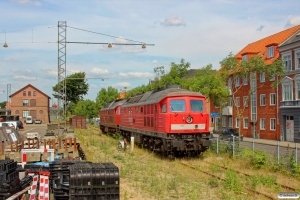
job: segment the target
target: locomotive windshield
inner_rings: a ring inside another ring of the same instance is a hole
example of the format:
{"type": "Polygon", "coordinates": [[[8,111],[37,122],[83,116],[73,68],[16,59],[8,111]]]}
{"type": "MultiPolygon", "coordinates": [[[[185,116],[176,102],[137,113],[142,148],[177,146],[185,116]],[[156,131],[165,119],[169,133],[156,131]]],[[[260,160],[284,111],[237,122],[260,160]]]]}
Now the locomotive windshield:
{"type": "Polygon", "coordinates": [[[184,112],[185,110],[185,104],[184,100],[170,100],[170,112],[184,112]]]}
{"type": "Polygon", "coordinates": [[[201,100],[190,100],[191,110],[193,112],[203,112],[203,101],[201,100]]]}

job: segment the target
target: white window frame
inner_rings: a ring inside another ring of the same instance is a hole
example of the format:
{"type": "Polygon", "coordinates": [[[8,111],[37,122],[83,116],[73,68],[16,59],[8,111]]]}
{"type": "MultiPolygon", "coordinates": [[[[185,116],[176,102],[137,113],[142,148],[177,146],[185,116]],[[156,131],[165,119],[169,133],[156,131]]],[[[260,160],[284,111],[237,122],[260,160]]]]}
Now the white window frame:
{"type": "Polygon", "coordinates": [[[274,57],[274,46],[269,46],[267,49],[267,50],[268,56],[267,54],[268,58],[274,57]]]}
{"type": "Polygon", "coordinates": [[[294,84],[295,92],[295,100],[300,100],[300,74],[297,74],[294,78],[294,83],[295,85],[294,84]]]}
{"type": "Polygon", "coordinates": [[[266,95],[264,94],[260,94],[260,106],[265,106],[266,104],[266,95]]]}
{"type": "Polygon", "coordinates": [[[243,78],[243,85],[248,85],[248,75],[244,75],[243,78]]]}
{"type": "Polygon", "coordinates": [[[260,118],[260,130],[266,130],[266,119],[264,118],[260,118]]]}
{"type": "Polygon", "coordinates": [[[232,86],[232,78],[230,78],[232,77],[228,78],[228,88],[229,86],[231,90],[232,86]]]}
{"type": "Polygon", "coordinates": [[[228,104],[228,106],[233,106],[232,99],[232,97],[229,97],[228,104]]]}
{"type": "Polygon", "coordinates": [[[29,110],[23,110],[22,113],[22,117],[26,117],[29,116],[29,110]]]}
{"type": "Polygon", "coordinates": [[[226,127],[226,117],[223,116],[222,119],[222,127],[226,127]]]}
{"type": "Polygon", "coordinates": [[[276,129],[276,118],[270,118],[270,130],[275,131],[276,129]],[[273,127],[272,128],[272,126],[273,126],[273,127]]]}
{"type": "Polygon", "coordinates": [[[239,128],[239,119],[240,118],[236,117],[236,128],[239,128]]]}
{"type": "Polygon", "coordinates": [[[244,129],[248,129],[248,124],[249,122],[248,117],[244,117],[243,122],[243,127],[244,129]]]}
{"type": "Polygon", "coordinates": [[[244,107],[248,107],[248,96],[243,96],[243,105],[244,107]]]}
{"type": "Polygon", "coordinates": [[[295,65],[295,70],[300,70],[300,49],[295,49],[294,51],[295,57],[294,55],[295,61],[295,63],[294,61],[295,65]]]}
{"type": "Polygon", "coordinates": [[[293,99],[292,88],[292,83],[290,84],[283,84],[282,86],[283,88],[282,93],[283,97],[283,101],[291,101],[293,99]]]}
{"type": "Polygon", "coordinates": [[[275,75],[271,75],[273,76],[270,76],[269,81],[275,81],[275,75]]]}
{"type": "Polygon", "coordinates": [[[233,120],[232,116],[229,116],[228,119],[228,127],[231,128],[233,127],[233,120]]]}
{"type": "Polygon", "coordinates": [[[235,80],[235,87],[241,86],[240,85],[240,77],[236,77],[235,80]]]}
{"type": "Polygon", "coordinates": [[[272,106],[276,105],[276,93],[270,93],[270,106],[272,106]],[[273,99],[274,102],[272,102],[273,99]]]}
{"type": "Polygon", "coordinates": [[[236,101],[235,104],[236,102],[236,107],[240,107],[240,97],[236,97],[236,101]]]}
{"type": "Polygon", "coordinates": [[[263,72],[265,71],[261,72],[260,77],[260,83],[261,83],[265,82],[265,72],[263,72]]]}
{"type": "Polygon", "coordinates": [[[291,71],[292,69],[292,55],[291,51],[287,51],[289,52],[282,53],[283,67],[288,70],[291,71]]]}

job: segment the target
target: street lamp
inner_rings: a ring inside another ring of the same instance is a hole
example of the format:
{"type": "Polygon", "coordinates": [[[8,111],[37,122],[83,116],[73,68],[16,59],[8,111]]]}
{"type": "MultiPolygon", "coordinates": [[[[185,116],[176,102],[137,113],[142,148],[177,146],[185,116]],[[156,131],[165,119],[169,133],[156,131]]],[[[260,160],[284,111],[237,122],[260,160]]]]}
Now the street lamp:
{"type": "Polygon", "coordinates": [[[6,31],[5,33],[5,42],[3,46],[5,48],[9,47],[8,46],[6,42],[6,31]]]}

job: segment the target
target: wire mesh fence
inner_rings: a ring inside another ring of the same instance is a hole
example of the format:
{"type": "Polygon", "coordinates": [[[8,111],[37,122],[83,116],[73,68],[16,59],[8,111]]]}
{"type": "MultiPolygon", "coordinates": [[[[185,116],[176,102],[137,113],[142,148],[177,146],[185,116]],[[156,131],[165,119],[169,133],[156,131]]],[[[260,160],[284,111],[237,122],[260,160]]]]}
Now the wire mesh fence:
{"type": "Polygon", "coordinates": [[[299,151],[297,143],[292,143],[292,145],[284,146],[280,145],[280,141],[277,142],[277,145],[263,144],[255,141],[255,139],[250,140],[246,141],[240,141],[236,138],[237,139],[222,140],[218,137],[211,139],[212,143],[210,148],[212,152],[219,154],[228,154],[232,156],[238,157],[249,156],[255,156],[260,155],[264,157],[269,161],[275,164],[286,165],[288,166],[294,163],[298,166],[298,159],[299,151]]]}

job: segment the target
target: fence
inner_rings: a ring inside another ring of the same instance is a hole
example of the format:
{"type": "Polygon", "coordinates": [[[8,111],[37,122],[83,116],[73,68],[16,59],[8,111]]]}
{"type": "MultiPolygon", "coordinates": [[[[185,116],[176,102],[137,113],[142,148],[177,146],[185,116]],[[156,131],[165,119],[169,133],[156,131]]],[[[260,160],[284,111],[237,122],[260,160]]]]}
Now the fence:
{"type": "Polygon", "coordinates": [[[211,150],[217,154],[228,153],[233,156],[241,156],[241,154],[245,154],[245,151],[252,151],[252,154],[265,153],[270,161],[279,164],[285,164],[290,163],[291,160],[298,165],[298,157],[299,151],[297,143],[292,143],[292,145],[288,145],[282,146],[279,141],[275,141],[278,143],[276,145],[272,144],[267,144],[258,142],[253,138],[247,141],[240,142],[237,140],[222,140],[218,137],[216,137],[211,140],[212,141],[211,150]]]}

